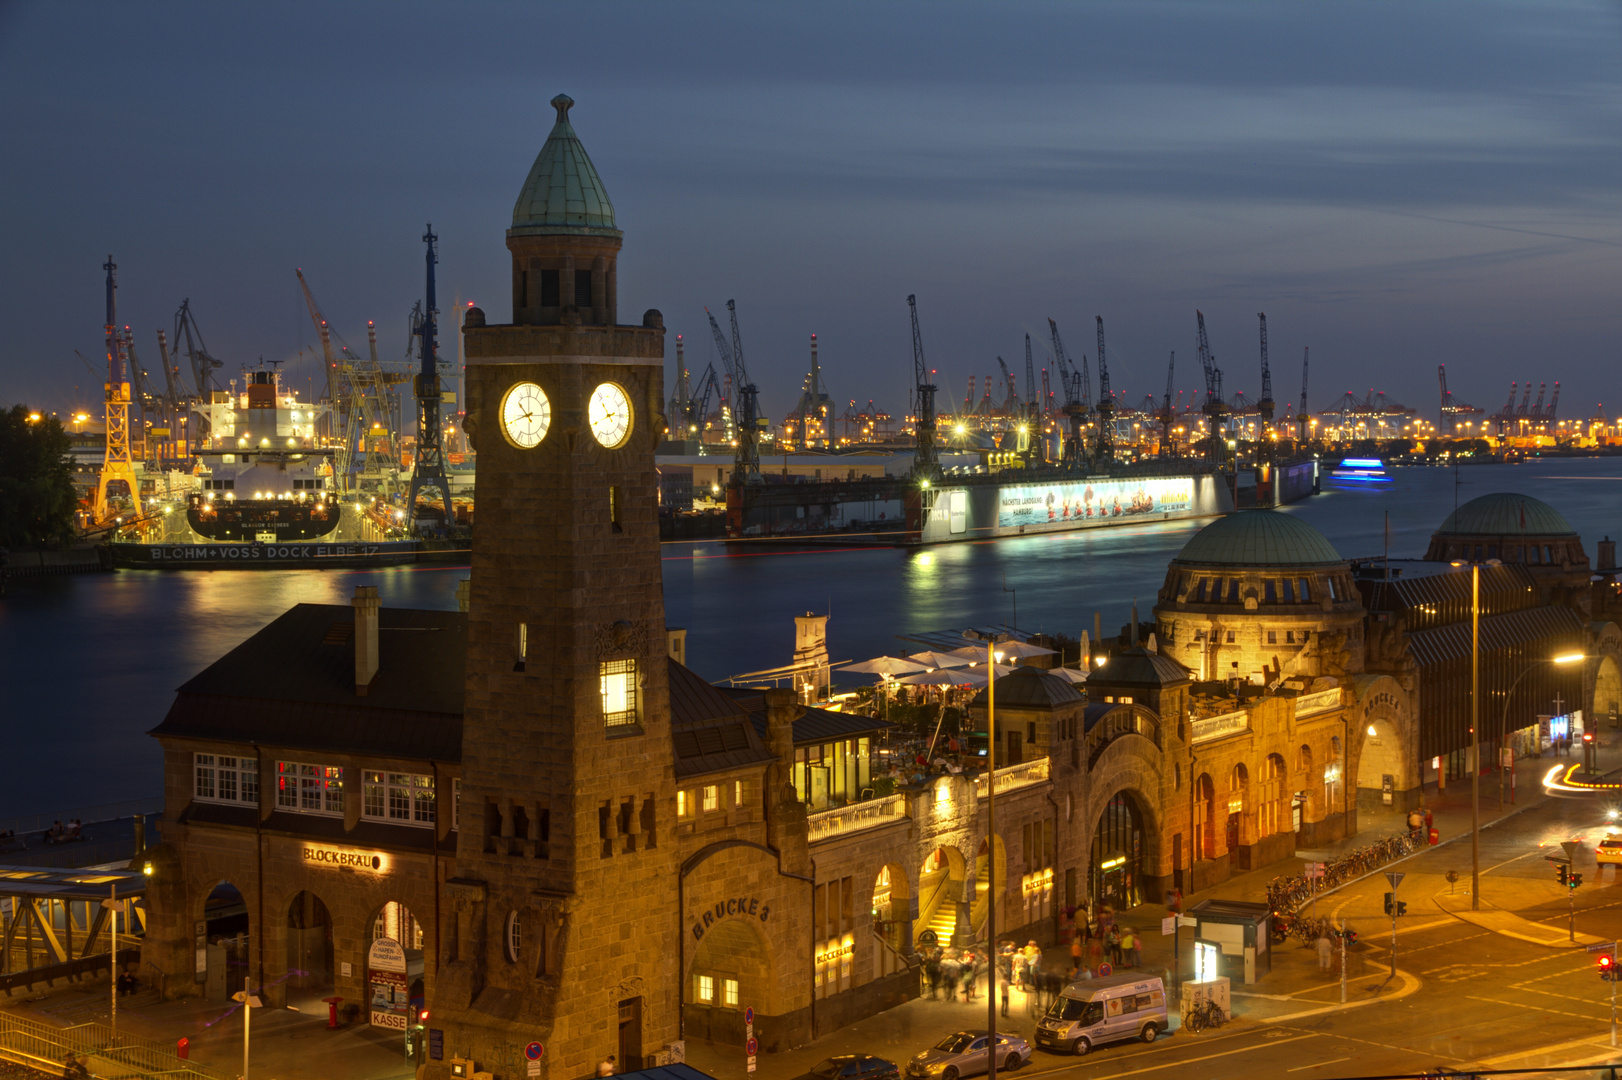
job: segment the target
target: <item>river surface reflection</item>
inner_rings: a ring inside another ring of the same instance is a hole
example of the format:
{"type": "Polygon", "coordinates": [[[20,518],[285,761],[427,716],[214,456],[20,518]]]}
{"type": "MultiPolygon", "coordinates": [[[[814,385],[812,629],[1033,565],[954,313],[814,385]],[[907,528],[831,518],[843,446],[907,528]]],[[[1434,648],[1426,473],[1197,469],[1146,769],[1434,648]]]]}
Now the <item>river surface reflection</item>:
{"type": "MultiPolygon", "coordinates": [[[[160,748],[146,733],[164,717],[176,687],[297,602],[346,604],[357,584],[376,585],[384,605],[452,609],[465,566],[348,571],[129,571],[16,583],[0,601],[0,727],[4,733],[5,784],[0,785],[0,818],[157,795],[161,788],[160,748]]],[[[795,614],[828,613],[830,651],[840,661],[908,650],[897,635],[995,622],[1074,636],[1092,628],[1095,610],[1108,634],[1126,624],[1134,597],[1147,619],[1169,561],[1203,522],[1178,522],[901,551],[893,548],[815,549],[799,545],[735,551],[714,543],[665,545],[663,565],[667,623],[688,628],[689,664],[712,681],[790,662],[795,614]]],[[[1552,503],[1580,533],[1592,560],[1599,538],[1622,531],[1622,458],[1463,468],[1447,469],[1395,469],[1396,483],[1379,490],[1333,490],[1285,509],[1320,528],[1347,558],[1381,554],[1388,513],[1392,557],[1422,555],[1428,538],[1456,504],[1493,491],[1522,491],[1552,503]]],[[[266,655],[262,679],[269,686],[286,670],[287,658],[266,655]]]]}

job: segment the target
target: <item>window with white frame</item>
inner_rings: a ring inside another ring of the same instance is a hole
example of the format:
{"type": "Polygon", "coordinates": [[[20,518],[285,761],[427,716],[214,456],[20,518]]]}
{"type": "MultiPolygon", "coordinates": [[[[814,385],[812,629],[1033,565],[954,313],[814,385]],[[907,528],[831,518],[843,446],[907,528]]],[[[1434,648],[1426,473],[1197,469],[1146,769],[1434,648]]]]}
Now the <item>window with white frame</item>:
{"type": "Polygon", "coordinates": [[[363,775],[363,818],[423,826],[433,826],[436,816],[434,776],[375,771],[364,771],[363,775]]]}
{"type": "Polygon", "coordinates": [[[718,785],[705,785],[702,790],[702,808],[704,812],[711,812],[717,810],[719,805],[718,785]]]}
{"type": "Polygon", "coordinates": [[[258,804],[258,781],[257,762],[255,758],[241,758],[233,756],[197,753],[194,757],[194,798],[201,801],[258,804]]]}
{"type": "Polygon", "coordinates": [[[734,808],[741,808],[744,804],[744,780],[736,780],[734,783],[733,802],[734,808]]]}
{"type": "Polygon", "coordinates": [[[723,1004],[730,1008],[738,1008],[740,1001],[740,992],[738,979],[723,978],[723,1004]]]}
{"type": "Polygon", "coordinates": [[[343,767],[294,762],[277,761],[277,775],[276,808],[280,810],[334,816],[343,816],[343,767]]]}
{"type": "Polygon", "coordinates": [[[714,1000],[714,980],[713,976],[699,974],[695,978],[695,996],[698,1002],[704,1004],[711,1004],[714,1000]]]}

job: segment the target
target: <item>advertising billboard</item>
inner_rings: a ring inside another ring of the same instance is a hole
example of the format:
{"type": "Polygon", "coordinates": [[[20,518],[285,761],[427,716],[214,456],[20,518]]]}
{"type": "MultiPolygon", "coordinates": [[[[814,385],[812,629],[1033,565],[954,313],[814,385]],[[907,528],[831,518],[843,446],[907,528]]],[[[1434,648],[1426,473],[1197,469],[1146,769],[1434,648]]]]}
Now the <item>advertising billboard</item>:
{"type": "Polygon", "coordinates": [[[1189,511],[1193,496],[1193,478],[1173,477],[1071,480],[1001,487],[998,495],[997,524],[999,529],[1085,524],[1091,522],[1189,511]]]}

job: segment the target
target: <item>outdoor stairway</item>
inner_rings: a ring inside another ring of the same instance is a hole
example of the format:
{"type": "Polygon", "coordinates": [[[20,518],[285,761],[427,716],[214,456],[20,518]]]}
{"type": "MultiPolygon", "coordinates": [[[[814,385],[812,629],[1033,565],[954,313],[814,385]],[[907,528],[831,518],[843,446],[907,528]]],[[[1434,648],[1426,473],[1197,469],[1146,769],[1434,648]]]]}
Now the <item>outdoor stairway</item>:
{"type": "Polygon", "coordinates": [[[927,924],[928,928],[935,932],[937,942],[942,945],[950,944],[956,928],[957,903],[943,900],[927,924]]]}

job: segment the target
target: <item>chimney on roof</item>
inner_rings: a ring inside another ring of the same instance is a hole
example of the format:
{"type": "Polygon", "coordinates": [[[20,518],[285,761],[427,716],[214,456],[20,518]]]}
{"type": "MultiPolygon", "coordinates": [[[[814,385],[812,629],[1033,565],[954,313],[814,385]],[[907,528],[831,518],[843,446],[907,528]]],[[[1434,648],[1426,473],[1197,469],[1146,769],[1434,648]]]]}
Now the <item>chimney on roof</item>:
{"type": "Polygon", "coordinates": [[[355,691],[358,696],[365,696],[377,673],[379,662],[378,628],[379,624],[379,600],[376,586],[357,586],[352,602],[354,612],[355,678],[355,691]]]}
{"type": "Polygon", "coordinates": [[[685,666],[685,649],[687,632],[685,628],[667,628],[667,650],[669,658],[685,666]]]}

